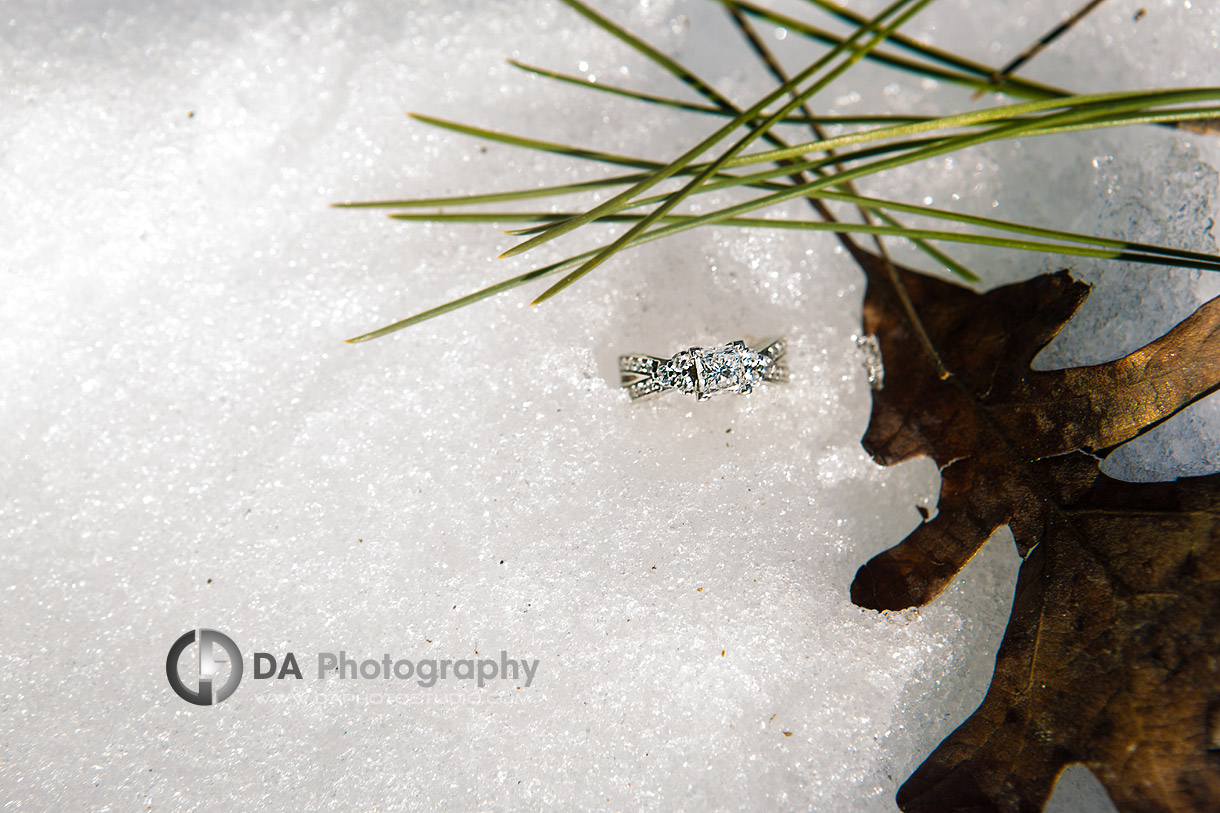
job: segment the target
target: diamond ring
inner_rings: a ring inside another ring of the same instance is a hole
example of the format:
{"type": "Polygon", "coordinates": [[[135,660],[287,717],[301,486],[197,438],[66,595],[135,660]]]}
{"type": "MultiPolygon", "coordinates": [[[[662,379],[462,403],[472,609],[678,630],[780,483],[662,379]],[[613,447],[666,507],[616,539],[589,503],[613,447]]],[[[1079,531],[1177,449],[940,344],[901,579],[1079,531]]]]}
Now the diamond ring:
{"type": "Polygon", "coordinates": [[[644,355],[623,355],[618,359],[622,385],[634,401],[672,391],[679,391],[694,395],[699,401],[724,393],[749,393],[760,382],[788,382],[788,368],[783,361],[788,341],[782,338],[749,348],[741,339],[711,348],[692,347],[668,359],[644,355]]]}

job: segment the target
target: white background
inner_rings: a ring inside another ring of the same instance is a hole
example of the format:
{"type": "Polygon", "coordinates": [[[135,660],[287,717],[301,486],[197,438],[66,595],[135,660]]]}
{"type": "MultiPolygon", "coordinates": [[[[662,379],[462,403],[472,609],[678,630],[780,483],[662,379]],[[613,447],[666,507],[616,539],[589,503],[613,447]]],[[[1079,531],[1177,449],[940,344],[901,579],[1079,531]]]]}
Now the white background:
{"type": "MultiPolygon", "coordinates": [[[[514,241],[493,227],[396,224],[375,213],[328,209],[330,202],[508,189],[600,176],[602,168],[438,132],[403,117],[408,109],[537,137],[656,158],[673,156],[707,132],[712,122],[533,79],[505,65],[504,56],[689,99],[681,85],[558,4],[507,2],[12,2],[0,14],[0,475],[0,796],[6,809],[300,809],[743,808],[893,811],[895,789],[983,697],[1007,616],[1019,561],[1003,530],[940,599],[921,611],[879,615],[852,606],[847,589],[858,566],[908,533],[935,502],[939,478],[928,460],[881,470],[859,448],[871,397],[856,348],[862,277],[829,237],[706,229],[628,252],[540,308],[525,305],[541,288],[519,290],[371,344],[343,345],[342,339],[607,239],[597,227],[521,258],[493,259],[514,241]],[[623,352],[668,353],[749,335],[788,335],[795,381],[741,398],[631,405],[617,388],[614,357],[623,352]],[[316,652],[342,650],[359,657],[539,659],[534,685],[314,680],[316,652]],[[170,643],[197,626],[222,629],[246,652],[246,680],[224,705],[195,709],[170,692],[163,669],[170,643]],[[252,652],[297,653],[306,681],[254,681],[252,652]]],[[[1210,140],[1149,128],[1003,145],[940,159],[875,180],[865,191],[1041,224],[1214,251],[1218,152],[1210,140]]],[[[1032,65],[1027,75],[1080,91],[1220,83],[1215,5],[1113,0],[1032,65]]],[[[1072,262],[1096,293],[1039,365],[1090,363],[1121,356],[1169,328],[1218,288],[1195,272],[1072,262]]],[[[598,5],[746,104],[769,85],[715,3],[651,0],[598,5]]],[[[998,66],[1054,25],[1073,4],[941,0],[910,25],[911,34],[998,66]]],[[[1114,475],[1148,480],[1220,470],[1220,419],[1212,397],[1108,462],[1114,475]]],[[[822,112],[944,112],[971,107],[969,92],[862,66],[816,104],[822,112]]],[[[1059,267],[1063,259],[953,247],[991,286],[1059,267]]],[[[1061,809],[1107,809],[1098,785],[1077,769],[1054,800],[1061,809]]],[[[798,69],[818,50],[764,25],[764,36],[798,69]]],[[[808,217],[796,203],[768,214],[808,217]]]]}

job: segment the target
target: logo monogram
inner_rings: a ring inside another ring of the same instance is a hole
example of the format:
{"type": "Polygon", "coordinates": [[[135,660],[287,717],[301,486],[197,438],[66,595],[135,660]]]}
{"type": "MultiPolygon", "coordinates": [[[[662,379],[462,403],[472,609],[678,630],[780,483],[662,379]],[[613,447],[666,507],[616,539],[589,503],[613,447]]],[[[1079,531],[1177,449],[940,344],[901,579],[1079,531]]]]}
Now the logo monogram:
{"type": "Polygon", "coordinates": [[[210,629],[199,629],[198,634],[193,630],[186,633],[176,640],[170,649],[166,664],[166,672],[171,687],[182,699],[197,705],[207,706],[220,703],[233,694],[242,679],[243,671],[243,660],[239,649],[233,640],[221,632],[210,629]],[[179,673],[178,662],[183,652],[198,639],[198,690],[193,690],[184,684],[179,673]],[[228,678],[222,686],[213,691],[213,677],[219,673],[221,664],[226,663],[215,658],[214,646],[218,646],[225,652],[230,669],[228,678]]]}

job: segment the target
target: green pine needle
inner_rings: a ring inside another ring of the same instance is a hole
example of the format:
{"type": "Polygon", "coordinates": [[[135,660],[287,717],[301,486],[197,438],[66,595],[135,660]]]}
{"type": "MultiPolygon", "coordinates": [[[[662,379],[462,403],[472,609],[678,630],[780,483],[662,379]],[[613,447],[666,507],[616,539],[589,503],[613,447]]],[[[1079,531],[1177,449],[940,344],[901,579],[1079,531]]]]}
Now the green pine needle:
{"type": "MultiPolygon", "coordinates": [[[[896,32],[889,38],[889,42],[928,61],[923,62],[912,60],[878,49],[868,56],[869,60],[924,77],[1017,97],[1039,99],[1072,95],[1069,91],[1011,76],[998,83],[993,78],[1001,72],[997,69],[921,43],[896,32]],[[937,63],[950,67],[946,69],[929,63],[937,63]]],[[[758,6],[743,0],[716,0],[727,6],[734,7],[751,16],[762,19],[818,42],[833,45],[843,41],[840,36],[802,21],[758,6]]],[[[857,26],[867,21],[864,16],[833,4],[819,0],[809,0],[844,21],[857,26]]]]}
{"type": "MultiPolygon", "coordinates": [[[[759,129],[753,129],[735,143],[706,169],[604,249],[542,293],[532,304],[539,304],[564,289],[607,260],[636,236],[642,233],[655,220],[668,212],[711,175],[759,137],[762,131],[787,115],[852,66],[883,41],[889,34],[929,4],[933,0],[895,0],[867,24],[861,26],[849,38],[794,76],[666,168],[657,172],[658,179],[670,176],[734,129],[751,121],[769,105],[790,94],[794,97],[764,122],[759,129]],[[853,51],[843,61],[829,70],[810,86],[798,94],[795,90],[847,50],[853,51]],[[871,39],[861,48],[853,48],[856,42],[871,35],[871,39]]],[[[614,211],[616,207],[648,188],[641,183],[579,217],[562,222],[520,245],[520,250],[553,238],[595,218],[597,214],[614,211]]]]}
{"type": "Polygon", "coordinates": [[[519,275],[349,340],[354,343],[376,338],[544,277],[566,274],[533,301],[544,301],[620,252],[694,228],[710,225],[871,235],[906,239],[956,275],[975,282],[979,278],[930,243],[954,243],[1220,271],[1220,256],[1074,233],[856,194],[850,184],[854,180],[993,141],[1137,124],[1213,126],[1220,116],[1220,88],[1192,88],[1079,95],[1003,73],[994,68],[904,37],[898,28],[933,0],[895,0],[871,20],[830,0],[808,0],[813,6],[856,28],[844,37],[742,0],[715,0],[723,5],[832,46],[828,52],[747,108],[740,108],[677,61],[578,0],[560,1],[668,72],[709,102],[696,103],[619,87],[510,60],[515,67],[541,77],[677,111],[716,116],[724,122],[709,135],[670,161],[657,161],[495,131],[419,114],[410,115],[426,124],[491,142],[636,170],[592,180],[506,191],[334,204],[341,208],[412,209],[389,216],[404,221],[526,224],[509,232],[529,237],[503,254],[510,257],[592,223],[625,224],[629,227],[610,243],[519,275]],[[863,58],[923,76],[1024,100],[946,116],[812,116],[802,105],[863,58]],[[799,197],[854,206],[880,217],[884,224],[750,216],[759,211],[799,197]],[[426,212],[421,208],[474,206],[544,199],[614,190],[609,198],[584,211],[488,211],[426,212]],[[680,214],[673,209],[692,196],[739,188],[757,190],[754,198],[700,214],[680,214]],[[797,144],[786,143],[772,130],[780,125],[838,125],[861,128],[797,144]],[[891,212],[966,226],[965,230],[907,227],[893,218],[891,212]],[[682,179],[671,191],[647,193],[664,183],[682,179]],[[746,151],[759,138],[769,142],[770,149],[746,151]],[[909,58],[878,47],[884,43],[908,52],[909,58]],[[715,148],[719,154],[697,161],[715,148]]]}

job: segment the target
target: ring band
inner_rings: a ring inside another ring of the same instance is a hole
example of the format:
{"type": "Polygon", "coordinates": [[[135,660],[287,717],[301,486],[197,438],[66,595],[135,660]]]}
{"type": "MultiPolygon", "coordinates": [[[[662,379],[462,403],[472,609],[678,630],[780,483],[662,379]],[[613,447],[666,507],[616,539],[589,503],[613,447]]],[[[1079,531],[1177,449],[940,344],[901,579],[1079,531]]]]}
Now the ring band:
{"type": "Polygon", "coordinates": [[[759,382],[785,383],[789,380],[788,367],[783,361],[787,348],[787,339],[779,338],[750,349],[741,339],[711,348],[692,347],[668,359],[646,355],[623,355],[618,359],[622,385],[633,401],[675,391],[691,394],[701,401],[722,393],[750,393],[759,382]]]}

